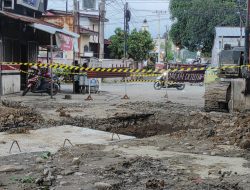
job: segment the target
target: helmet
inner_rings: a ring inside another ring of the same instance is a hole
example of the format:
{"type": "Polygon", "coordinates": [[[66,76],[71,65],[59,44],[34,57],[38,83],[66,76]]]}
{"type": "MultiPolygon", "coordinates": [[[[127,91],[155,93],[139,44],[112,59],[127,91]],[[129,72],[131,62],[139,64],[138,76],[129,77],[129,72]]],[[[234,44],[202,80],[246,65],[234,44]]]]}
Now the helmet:
{"type": "Polygon", "coordinates": [[[31,66],[31,69],[34,70],[38,70],[38,67],[36,66],[31,66]]]}

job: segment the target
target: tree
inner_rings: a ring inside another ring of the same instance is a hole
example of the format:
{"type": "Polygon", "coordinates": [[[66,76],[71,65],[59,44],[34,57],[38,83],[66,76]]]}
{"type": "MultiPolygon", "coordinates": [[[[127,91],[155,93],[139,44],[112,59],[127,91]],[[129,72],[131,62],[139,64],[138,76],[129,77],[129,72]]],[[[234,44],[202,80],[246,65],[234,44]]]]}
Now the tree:
{"type": "Polygon", "coordinates": [[[140,62],[147,59],[150,51],[154,49],[155,46],[152,38],[149,32],[147,31],[137,31],[135,28],[131,33],[128,38],[128,54],[130,58],[134,59],[134,61],[139,62],[140,62]]]}
{"type": "MultiPolygon", "coordinates": [[[[154,46],[154,43],[152,38],[149,32],[145,31],[139,31],[139,32],[135,29],[130,33],[132,34],[128,34],[128,57],[134,59],[134,61],[139,62],[147,59],[148,57],[149,51],[153,50],[154,46]]],[[[111,43],[111,45],[109,45],[110,53],[111,51],[111,56],[112,58],[121,59],[124,55],[124,31],[120,29],[122,28],[117,28],[115,31],[115,35],[114,35],[110,37],[111,43]]]]}
{"type": "Polygon", "coordinates": [[[172,50],[172,44],[173,44],[171,39],[167,39],[169,40],[166,42],[165,50],[166,58],[167,61],[172,60],[174,60],[174,54],[172,50]]]}
{"type": "MultiPolygon", "coordinates": [[[[210,53],[212,48],[214,39],[215,31],[216,26],[240,26],[240,16],[236,13],[239,12],[239,8],[238,4],[236,0],[211,0],[207,1],[201,0],[171,0],[170,9],[173,21],[175,21],[170,31],[170,35],[175,45],[182,47],[186,47],[192,51],[196,51],[200,46],[204,52],[210,53]]],[[[241,6],[245,6],[245,4],[241,6]]]]}
{"type": "Polygon", "coordinates": [[[114,35],[110,37],[111,42],[112,43],[108,46],[110,50],[110,56],[113,58],[117,59],[121,59],[123,57],[124,53],[124,32],[121,28],[117,28],[115,31],[115,35],[114,35]]]}

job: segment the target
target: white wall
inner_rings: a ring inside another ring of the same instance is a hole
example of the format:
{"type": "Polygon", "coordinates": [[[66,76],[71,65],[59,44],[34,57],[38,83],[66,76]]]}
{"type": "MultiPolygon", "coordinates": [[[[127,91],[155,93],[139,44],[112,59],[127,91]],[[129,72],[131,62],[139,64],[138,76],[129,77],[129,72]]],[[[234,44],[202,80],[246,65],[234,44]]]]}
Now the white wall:
{"type": "Polygon", "coordinates": [[[21,84],[20,79],[20,75],[2,75],[2,95],[11,94],[20,92],[20,87],[21,89],[20,82],[21,84]]]}
{"type": "MultiPolygon", "coordinates": [[[[233,47],[239,46],[238,45],[238,41],[239,43],[240,38],[228,38],[216,37],[214,41],[214,43],[212,51],[212,65],[217,66],[218,66],[219,62],[219,54],[222,49],[223,49],[225,44],[229,44],[233,47]]],[[[241,46],[244,46],[244,38],[242,38],[241,42],[241,46]]]]}

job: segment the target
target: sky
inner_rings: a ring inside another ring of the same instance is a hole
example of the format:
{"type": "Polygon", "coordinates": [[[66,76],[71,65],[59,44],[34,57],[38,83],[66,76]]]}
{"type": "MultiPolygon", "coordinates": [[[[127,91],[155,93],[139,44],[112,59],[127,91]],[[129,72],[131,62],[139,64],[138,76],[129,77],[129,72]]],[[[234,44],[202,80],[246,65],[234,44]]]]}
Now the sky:
{"type": "MultiPolygon", "coordinates": [[[[141,28],[144,19],[147,19],[149,26],[149,31],[154,39],[157,37],[159,32],[159,15],[155,11],[163,11],[160,15],[160,32],[161,36],[167,31],[166,27],[169,29],[171,25],[169,10],[169,0],[106,0],[106,16],[109,20],[109,22],[105,23],[105,38],[109,38],[113,34],[115,29],[119,27],[123,28],[123,9],[125,2],[128,2],[128,5],[131,12],[130,30],[137,28],[138,30],[141,28]]],[[[66,0],[49,0],[49,4],[48,9],[54,9],[65,10],[66,0]]],[[[73,0],[69,0],[69,11],[73,6],[73,0]]]]}

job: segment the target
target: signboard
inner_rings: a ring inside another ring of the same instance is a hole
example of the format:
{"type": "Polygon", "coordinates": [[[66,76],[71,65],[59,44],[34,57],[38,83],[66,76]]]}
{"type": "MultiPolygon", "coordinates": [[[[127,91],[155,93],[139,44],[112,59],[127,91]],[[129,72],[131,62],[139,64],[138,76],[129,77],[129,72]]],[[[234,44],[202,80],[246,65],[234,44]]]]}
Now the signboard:
{"type": "Polygon", "coordinates": [[[73,50],[73,39],[71,37],[58,33],[56,35],[56,41],[57,45],[61,50],[65,51],[69,51],[73,50]]]}
{"type": "Polygon", "coordinates": [[[38,10],[40,3],[41,2],[42,3],[45,1],[43,0],[17,0],[17,4],[19,4],[32,9],[38,10]]]}
{"type": "Polygon", "coordinates": [[[164,68],[164,64],[155,64],[155,69],[163,69],[164,68]]]}
{"type": "Polygon", "coordinates": [[[204,80],[205,70],[203,71],[196,71],[180,72],[169,72],[168,75],[168,80],[172,82],[182,82],[199,83],[204,82],[204,80]]]}
{"type": "Polygon", "coordinates": [[[36,7],[38,3],[38,0],[23,0],[23,3],[33,7],[36,7]]]}

